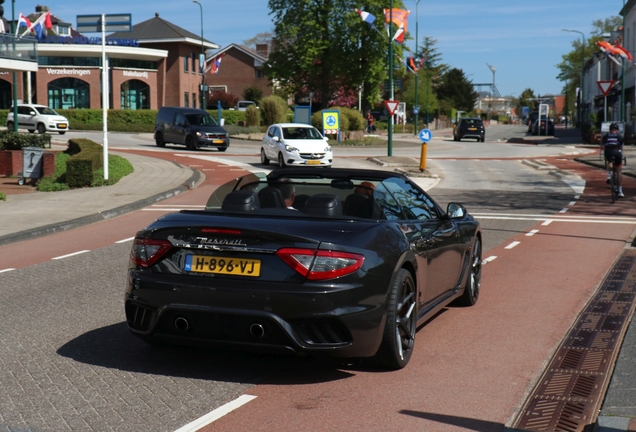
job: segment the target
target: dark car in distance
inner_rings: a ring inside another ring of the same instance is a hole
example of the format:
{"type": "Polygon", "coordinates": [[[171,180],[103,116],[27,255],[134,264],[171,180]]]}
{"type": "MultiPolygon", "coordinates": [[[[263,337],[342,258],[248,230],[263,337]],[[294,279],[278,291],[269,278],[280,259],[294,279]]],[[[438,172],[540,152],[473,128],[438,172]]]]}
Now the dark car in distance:
{"type": "Polygon", "coordinates": [[[220,151],[224,151],[230,146],[230,140],[228,132],[222,127],[218,123],[209,113],[201,109],[181,107],[161,107],[156,116],[154,137],[157,147],[163,147],[168,143],[181,145],[185,145],[189,150],[195,150],[200,147],[210,147],[218,149],[220,151]]]}
{"type": "Polygon", "coordinates": [[[460,141],[464,138],[473,138],[484,143],[485,139],[485,128],[483,122],[480,118],[471,118],[467,117],[459,119],[458,123],[454,130],[453,135],[454,141],[460,141]]]}
{"type": "Polygon", "coordinates": [[[417,328],[452,303],[463,307],[475,304],[480,293],[482,238],[480,225],[460,203],[450,203],[444,211],[433,199],[406,176],[390,171],[329,168],[294,167],[274,170],[266,176],[261,173],[245,175],[220,186],[210,197],[204,210],[186,210],[165,215],[137,233],[132,245],[125,296],[125,313],[130,332],[150,343],[224,347],[303,355],[324,355],[343,358],[372,358],[378,363],[392,369],[405,368],[413,352],[417,328]]]}
{"type": "Polygon", "coordinates": [[[554,125],[553,120],[544,118],[540,120],[536,120],[532,126],[531,133],[533,135],[541,135],[554,136],[555,132],[554,131],[554,125]]]}

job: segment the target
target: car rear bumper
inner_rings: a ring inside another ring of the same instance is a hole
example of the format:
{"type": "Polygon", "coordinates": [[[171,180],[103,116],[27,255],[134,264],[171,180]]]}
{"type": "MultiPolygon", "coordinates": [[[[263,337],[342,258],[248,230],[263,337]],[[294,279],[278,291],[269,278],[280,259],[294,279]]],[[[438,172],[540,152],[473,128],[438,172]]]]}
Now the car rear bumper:
{"type": "Polygon", "coordinates": [[[208,286],[195,287],[184,284],[175,285],[158,279],[135,278],[129,283],[125,304],[128,325],[133,334],[149,341],[199,346],[231,346],[262,351],[302,354],[326,354],[336,357],[368,357],[375,354],[382,340],[384,324],[384,304],[375,299],[384,299],[382,295],[372,295],[368,284],[345,285],[338,290],[329,289],[327,283],[323,289],[303,287],[291,289],[284,284],[261,283],[258,289],[230,287],[212,289],[208,286]]]}

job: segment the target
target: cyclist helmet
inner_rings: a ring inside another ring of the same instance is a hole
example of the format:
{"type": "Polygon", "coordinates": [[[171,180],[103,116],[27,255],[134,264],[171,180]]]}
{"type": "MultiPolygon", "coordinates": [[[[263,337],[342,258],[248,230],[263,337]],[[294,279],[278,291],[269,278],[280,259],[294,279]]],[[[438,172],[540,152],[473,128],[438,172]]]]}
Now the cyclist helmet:
{"type": "Polygon", "coordinates": [[[612,130],[617,131],[619,130],[619,127],[617,123],[611,123],[609,127],[609,130],[612,131],[612,130]]]}

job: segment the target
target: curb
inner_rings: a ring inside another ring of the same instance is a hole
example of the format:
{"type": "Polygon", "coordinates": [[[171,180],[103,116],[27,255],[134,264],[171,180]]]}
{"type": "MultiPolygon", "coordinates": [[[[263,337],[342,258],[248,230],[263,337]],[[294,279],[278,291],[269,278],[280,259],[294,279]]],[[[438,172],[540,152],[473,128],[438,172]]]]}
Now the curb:
{"type": "Polygon", "coordinates": [[[0,236],[0,246],[36,238],[84,226],[119,216],[134,211],[138,210],[152,204],[172,197],[192,189],[201,180],[201,173],[194,169],[192,176],[185,182],[179,186],[158,194],[127,204],[108,210],[90,215],[62,222],[47,225],[30,230],[26,230],[4,236],[0,236]]]}
{"type": "Polygon", "coordinates": [[[636,418],[621,417],[605,416],[599,416],[596,422],[593,427],[592,432],[622,432],[620,431],[635,432],[636,430],[636,418]]]}

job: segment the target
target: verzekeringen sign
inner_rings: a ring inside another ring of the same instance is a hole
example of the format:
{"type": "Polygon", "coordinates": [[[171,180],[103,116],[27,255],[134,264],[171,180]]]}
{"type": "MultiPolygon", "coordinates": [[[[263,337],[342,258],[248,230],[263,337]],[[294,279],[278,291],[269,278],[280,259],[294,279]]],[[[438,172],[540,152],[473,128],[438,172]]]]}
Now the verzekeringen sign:
{"type": "MultiPolygon", "coordinates": [[[[92,45],[101,45],[102,41],[102,37],[95,37],[77,36],[73,37],[67,36],[48,36],[40,43],[63,44],[92,45]]],[[[115,38],[106,38],[105,43],[107,45],[126,46],[139,47],[139,39],[115,38]]]]}

